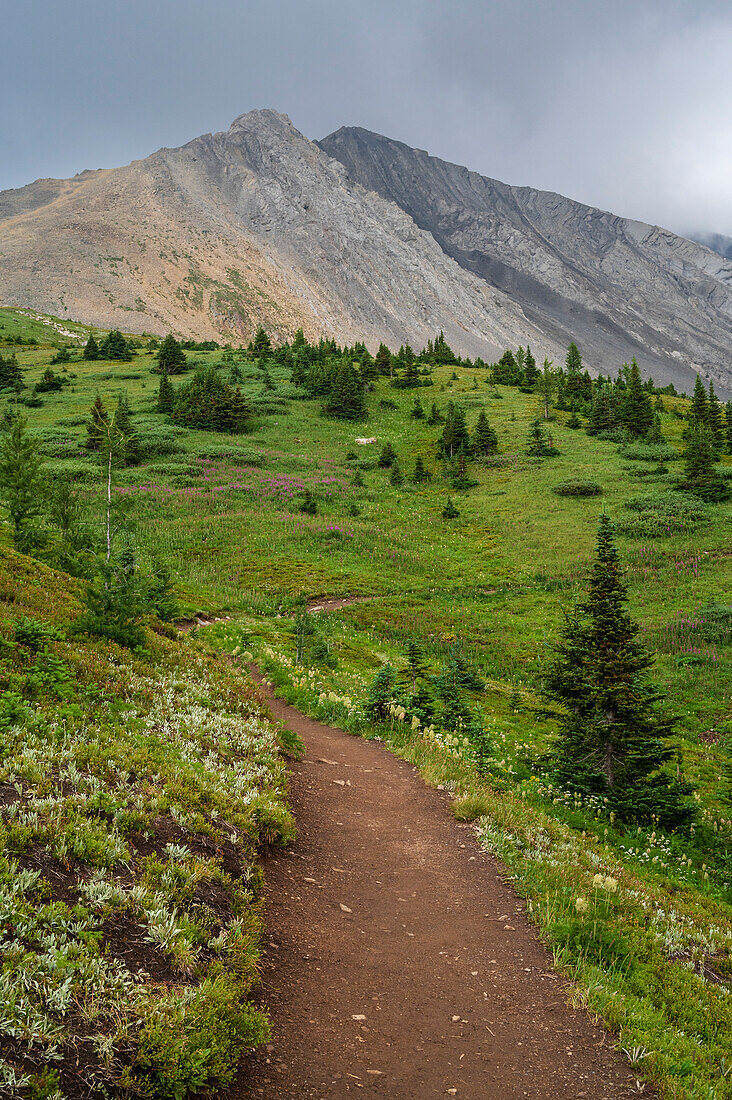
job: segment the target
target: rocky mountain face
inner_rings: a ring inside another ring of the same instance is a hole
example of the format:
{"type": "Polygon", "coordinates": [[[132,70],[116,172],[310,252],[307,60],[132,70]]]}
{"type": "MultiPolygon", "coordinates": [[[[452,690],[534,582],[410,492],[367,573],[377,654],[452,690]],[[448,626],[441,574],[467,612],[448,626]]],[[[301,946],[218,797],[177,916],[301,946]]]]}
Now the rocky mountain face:
{"type": "Polygon", "coordinates": [[[308,337],[332,336],[342,341],[365,339],[373,346],[383,339],[394,347],[407,340],[419,348],[442,327],[449,342],[464,353],[492,358],[501,347],[530,339],[539,346],[543,337],[506,295],[460,267],[395,204],[353,182],[343,167],[297,131],[286,117],[265,109],[240,116],[226,132],[201,136],[181,148],[165,149],[122,168],[84,173],[67,181],[45,180],[0,195],[0,300],[131,332],[172,330],[185,336],[249,338],[260,323],[277,337],[291,336],[300,325],[308,337]]]}
{"type": "Polygon", "coordinates": [[[204,135],[177,149],[164,149],[122,168],[85,172],[69,180],[41,180],[20,189],[0,193],[0,301],[132,332],[173,332],[197,338],[248,339],[261,323],[276,337],[289,337],[301,326],[308,337],[333,336],[341,341],[422,345],[441,328],[456,351],[491,360],[506,346],[530,343],[537,359],[563,357],[569,339],[576,339],[591,370],[608,373],[635,354],[646,374],[690,390],[696,370],[713,379],[722,393],[732,389],[728,352],[732,336],[732,264],[707,248],[660,229],[607,214],[553,194],[505,185],[364,130],[343,129],[318,143],[308,140],[282,115],[264,109],[240,116],[226,132],[204,135]]]}
{"type": "Polygon", "coordinates": [[[609,214],[552,193],[507,185],[359,128],[343,128],[318,144],[344,165],[352,179],[399,205],[420,228],[432,234],[447,255],[519,304],[528,318],[562,346],[574,337],[591,367],[607,372],[635,355],[646,373],[688,389],[689,379],[697,370],[728,393],[732,387],[732,263],[708,248],[660,228],[609,214]]]}

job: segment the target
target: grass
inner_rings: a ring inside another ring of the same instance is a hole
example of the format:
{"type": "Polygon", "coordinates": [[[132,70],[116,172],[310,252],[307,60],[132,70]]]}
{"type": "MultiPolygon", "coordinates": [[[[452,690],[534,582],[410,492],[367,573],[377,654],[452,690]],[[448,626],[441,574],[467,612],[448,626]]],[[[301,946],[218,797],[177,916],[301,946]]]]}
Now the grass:
{"type": "MultiPolygon", "coordinates": [[[[547,426],[561,454],[544,460],[526,458],[524,446],[539,400],[514,388],[486,385],[483,371],[439,367],[419,395],[426,409],[455,399],[464,406],[470,427],[483,407],[500,440],[498,457],[470,464],[475,488],[455,492],[434,453],[438,429],[410,417],[414,394],[378,381],[366,423],[353,425],[323,418],[317,401],[294,399],[287,370],[270,364],[275,391],[265,391],[257,366],[242,361],[242,390],[259,413],[251,434],[233,438],[176,429],[152,411],[157,383],[150,353],[140,352],[130,364],[71,363],[64,374],[69,383],[27,414],[55,467],[79,483],[92,516],[101,503],[101,473],[80,451],[84,419],[97,392],[110,404],[123,392],[130,400],[146,456],[143,465],[119,472],[117,489],[143,561],[163,560],[171,566],[187,611],[227,611],[233,621],[210,628],[207,636],[224,650],[249,653],[264,665],[279,691],[306,711],[370,737],[375,734],[420,765],[429,780],[450,786],[457,815],[476,821],[482,840],[506,865],[558,960],[576,979],[576,998],[613,1027],[637,1074],[657,1083],[667,1098],[731,1097],[729,1056],[732,913],[730,806],[719,779],[732,745],[732,645],[703,626],[710,601],[730,603],[729,504],[690,513],[670,496],[680,465],[667,449],[662,460],[567,427],[568,414],[559,412],[547,426]],[[658,655],[655,676],[678,720],[679,769],[697,786],[701,821],[692,839],[616,828],[597,805],[580,802],[548,784],[536,762],[552,737],[552,723],[539,698],[543,664],[566,610],[583,590],[601,510],[617,521],[633,613],[658,655]],[[434,674],[456,637],[484,676],[486,688],[475,695],[491,736],[484,778],[461,737],[390,724],[375,730],[362,716],[369,680],[386,659],[402,668],[406,640],[421,638],[434,674]],[[297,665],[290,613],[299,597],[374,596],[317,620],[316,642],[305,665],[297,665]],[[375,462],[385,440],[393,444],[407,482],[397,489],[375,462]],[[559,495],[554,489],[570,480],[597,483],[601,496],[559,495]],[[434,476],[418,486],[409,480],[418,455],[434,476]],[[306,488],[318,499],[315,517],[298,510],[306,488]],[[455,521],[441,518],[448,494],[461,512],[455,521]],[[618,881],[617,891],[592,885],[599,874],[618,881]],[[377,446],[358,446],[358,436],[377,436],[377,446]],[[353,486],[357,469],[365,485],[353,486]]],[[[685,400],[664,397],[663,434],[678,457],[685,400]]],[[[38,380],[50,357],[50,345],[16,350],[30,383],[38,380]]],[[[220,352],[189,353],[201,362],[222,363],[220,352]]]]}

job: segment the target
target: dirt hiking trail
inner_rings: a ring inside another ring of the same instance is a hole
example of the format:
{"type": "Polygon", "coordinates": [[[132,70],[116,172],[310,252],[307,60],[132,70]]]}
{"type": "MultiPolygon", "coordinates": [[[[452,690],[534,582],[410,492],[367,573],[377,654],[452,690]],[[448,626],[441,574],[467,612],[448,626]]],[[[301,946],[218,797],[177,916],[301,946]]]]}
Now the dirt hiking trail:
{"type": "Polygon", "coordinates": [[[426,786],[415,769],[380,746],[310,720],[260,687],[273,714],[303,738],[307,753],[293,768],[291,795],[300,833],[295,844],[265,861],[267,927],[260,996],[272,1015],[274,1038],[247,1061],[228,1096],[278,1100],[349,1097],[361,1093],[398,1100],[453,1096],[461,1100],[578,1100],[608,1100],[652,1093],[638,1084],[604,1030],[567,1005],[567,983],[551,970],[551,958],[524,916],[525,903],[502,881],[494,861],[478,847],[471,828],[454,822],[445,795],[426,786]]]}

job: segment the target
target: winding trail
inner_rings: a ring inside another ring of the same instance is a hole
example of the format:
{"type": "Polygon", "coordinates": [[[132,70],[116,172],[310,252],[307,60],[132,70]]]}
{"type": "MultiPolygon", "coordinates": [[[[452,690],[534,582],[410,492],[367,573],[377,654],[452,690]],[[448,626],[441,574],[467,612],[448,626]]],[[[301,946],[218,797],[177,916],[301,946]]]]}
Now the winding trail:
{"type": "Polygon", "coordinates": [[[398,1100],[453,1096],[461,1100],[579,1100],[616,1100],[643,1092],[604,1030],[567,1005],[568,984],[551,969],[551,958],[524,916],[525,905],[501,878],[497,864],[478,847],[471,828],[454,822],[445,795],[426,786],[415,769],[378,745],[315,722],[260,687],[273,714],[304,738],[307,754],[293,768],[291,795],[299,830],[296,844],[265,861],[267,924],[261,995],[273,1019],[274,1039],[247,1061],[228,1095],[276,1100],[331,1100],[363,1093],[398,1100]]]}

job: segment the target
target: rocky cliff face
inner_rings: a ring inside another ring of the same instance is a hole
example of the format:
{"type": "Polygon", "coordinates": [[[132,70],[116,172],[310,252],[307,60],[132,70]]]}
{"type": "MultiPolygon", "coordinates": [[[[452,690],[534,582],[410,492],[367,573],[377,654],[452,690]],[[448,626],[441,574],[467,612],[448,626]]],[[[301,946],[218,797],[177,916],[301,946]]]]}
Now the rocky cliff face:
{"type": "Polygon", "coordinates": [[[351,178],[396,203],[458,263],[513,299],[534,323],[561,345],[575,338],[590,365],[606,373],[635,354],[647,373],[686,387],[696,371],[709,376],[725,391],[732,389],[732,263],[703,246],[655,226],[620,218],[552,193],[509,186],[363,129],[345,128],[320,141],[321,147],[345,166],[351,178]]]}
{"type": "Polygon", "coordinates": [[[229,336],[247,339],[260,323],[281,338],[302,326],[308,336],[421,345],[443,327],[447,340],[462,352],[492,358],[503,345],[531,339],[539,351],[543,337],[509,298],[451,260],[398,206],[353,182],[341,165],[300,134],[285,116],[266,110],[242,115],[226,132],[200,137],[179,149],[165,149],[123,168],[86,173],[67,181],[47,180],[0,194],[0,300],[130,331],[173,331],[194,337],[229,336]]]}

